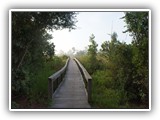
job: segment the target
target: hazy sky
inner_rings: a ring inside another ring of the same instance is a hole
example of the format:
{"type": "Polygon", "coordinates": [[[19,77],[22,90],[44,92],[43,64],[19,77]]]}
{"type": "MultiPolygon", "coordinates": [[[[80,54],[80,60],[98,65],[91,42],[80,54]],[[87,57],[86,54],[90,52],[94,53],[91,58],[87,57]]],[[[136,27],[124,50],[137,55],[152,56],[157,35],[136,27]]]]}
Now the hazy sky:
{"type": "Polygon", "coordinates": [[[65,52],[69,51],[73,47],[74,47],[78,50],[82,50],[90,44],[89,42],[89,38],[92,33],[95,35],[95,40],[98,44],[98,49],[100,49],[101,45],[104,41],[106,41],[110,40],[110,35],[107,35],[114,32],[116,32],[118,35],[118,39],[119,41],[123,41],[127,43],[129,43],[131,42],[131,38],[129,35],[129,33],[121,33],[126,30],[125,25],[124,19],[119,19],[124,16],[124,13],[122,12],[79,12],[79,14],[78,13],[77,18],[78,22],[76,23],[77,29],[70,31],[66,29],[62,30],[54,31],[53,34],[53,39],[50,41],[53,41],[55,45],[56,53],[59,53],[61,50],[65,52]]]}

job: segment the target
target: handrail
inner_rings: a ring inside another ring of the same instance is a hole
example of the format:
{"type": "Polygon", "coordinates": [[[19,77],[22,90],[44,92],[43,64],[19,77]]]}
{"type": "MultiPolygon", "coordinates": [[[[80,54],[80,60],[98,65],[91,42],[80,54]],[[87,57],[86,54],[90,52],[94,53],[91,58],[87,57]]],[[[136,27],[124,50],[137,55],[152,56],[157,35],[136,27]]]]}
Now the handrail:
{"type": "Polygon", "coordinates": [[[85,86],[87,90],[88,96],[88,101],[90,102],[91,101],[92,93],[92,77],[90,75],[80,62],[75,58],[74,59],[77,64],[79,68],[81,73],[84,80],[85,86]]]}
{"type": "Polygon", "coordinates": [[[66,72],[66,70],[68,66],[69,60],[71,58],[68,58],[64,67],[49,77],[48,78],[48,92],[49,96],[48,94],[49,98],[53,99],[52,98],[52,96],[55,91],[58,87],[60,83],[61,83],[66,72]]]}

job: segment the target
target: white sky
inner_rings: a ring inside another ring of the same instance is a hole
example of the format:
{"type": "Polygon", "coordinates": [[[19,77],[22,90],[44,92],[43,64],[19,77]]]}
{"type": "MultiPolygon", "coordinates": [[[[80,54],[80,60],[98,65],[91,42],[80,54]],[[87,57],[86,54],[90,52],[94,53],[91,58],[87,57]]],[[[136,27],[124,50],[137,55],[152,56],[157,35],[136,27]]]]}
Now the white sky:
{"type": "Polygon", "coordinates": [[[54,31],[53,34],[53,39],[50,41],[54,42],[56,51],[56,53],[59,53],[61,50],[65,52],[66,53],[74,47],[77,49],[75,50],[82,50],[90,44],[89,42],[89,38],[92,33],[95,35],[95,40],[98,44],[98,49],[100,49],[103,42],[107,40],[110,40],[110,36],[108,34],[115,32],[118,34],[118,40],[122,42],[123,41],[127,43],[131,43],[131,38],[129,35],[129,33],[121,33],[126,30],[125,25],[124,19],[119,19],[124,16],[124,13],[122,12],[79,12],[79,14],[77,16],[77,20],[78,22],[76,23],[77,29],[70,31],[70,33],[68,29],[54,31]]]}

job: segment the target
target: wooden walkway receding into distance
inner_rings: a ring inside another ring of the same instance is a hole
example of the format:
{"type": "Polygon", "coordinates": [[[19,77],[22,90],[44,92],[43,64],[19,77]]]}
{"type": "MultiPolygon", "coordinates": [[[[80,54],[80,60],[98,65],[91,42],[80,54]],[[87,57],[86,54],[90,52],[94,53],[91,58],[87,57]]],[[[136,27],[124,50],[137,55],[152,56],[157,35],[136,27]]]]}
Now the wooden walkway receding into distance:
{"type": "Polygon", "coordinates": [[[68,67],[65,74],[64,79],[53,95],[53,102],[51,108],[67,108],[67,109],[71,108],[75,108],[79,109],[80,108],[84,109],[87,108],[91,108],[91,107],[88,102],[88,99],[87,94],[83,80],[83,78],[75,61],[71,58],[69,61],[68,67]]]}

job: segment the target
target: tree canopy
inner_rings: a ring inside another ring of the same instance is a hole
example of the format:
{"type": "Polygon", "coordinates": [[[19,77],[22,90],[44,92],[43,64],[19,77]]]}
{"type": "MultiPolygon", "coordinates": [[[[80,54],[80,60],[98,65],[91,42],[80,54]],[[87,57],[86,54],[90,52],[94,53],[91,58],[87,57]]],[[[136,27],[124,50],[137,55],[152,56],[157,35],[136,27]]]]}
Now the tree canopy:
{"type": "MultiPolygon", "coordinates": [[[[24,58],[27,54],[32,53],[35,51],[37,52],[35,54],[31,54],[33,58],[35,55],[36,54],[42,54],[42,52],[44,52],[49,49],[48,46],[52,47],[53,52],[54,50],[53,43],[52,45],[48,45],[51,44],[47,41],[50,39],[52,39],[52,36],[46,31],[56,29],[61,29],[68,28],[69,30],[74,29],[75,29],[76,26],[75,25],[76,19],[75,21],[76,13],[74,12],[12,12],[12,62],[13,68],[17,69],[20,66],[24,60],[24,58]],[[39,51],[39,52],[36,51],[40,50],[39,51]]],[[[49,53],[52,53],[48,51],[47,53],[51,54],[49,53]]]]}

